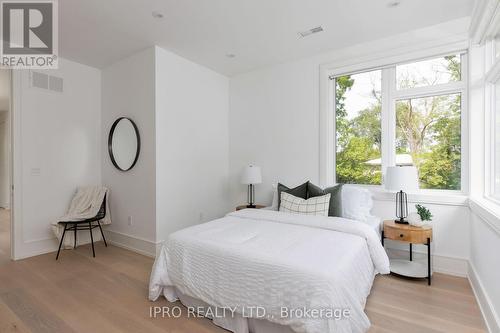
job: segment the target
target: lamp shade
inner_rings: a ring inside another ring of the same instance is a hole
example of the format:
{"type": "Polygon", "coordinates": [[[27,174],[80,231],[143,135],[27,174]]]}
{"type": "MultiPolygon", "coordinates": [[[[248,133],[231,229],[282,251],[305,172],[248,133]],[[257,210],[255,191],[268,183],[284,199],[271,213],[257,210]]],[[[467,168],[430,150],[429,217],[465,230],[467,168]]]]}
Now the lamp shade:
{"type": "Polygon", "coordinates": [[[261,171],[260,167],[251,165],[246,167],[245,168],[242,175],[241,182],[243,184],[249,185],[252,184],[258,184],[262,183],[262,178],[261,171]]]}
{"type": "Polygon", "coordinates": [[[387,167],[387,169],[385,180],[385,187],[387,190],[394,191],[412,192],[419,189],[418,177],[418,173],[416,168],[412,166],[406,166],[400,167],[396,166],[387,167]]]}

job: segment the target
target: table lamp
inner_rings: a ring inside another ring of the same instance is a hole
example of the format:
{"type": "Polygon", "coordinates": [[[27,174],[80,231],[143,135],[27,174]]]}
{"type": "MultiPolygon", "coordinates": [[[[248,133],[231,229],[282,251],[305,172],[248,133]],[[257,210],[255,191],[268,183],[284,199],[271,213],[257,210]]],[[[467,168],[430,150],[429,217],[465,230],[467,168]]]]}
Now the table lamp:
{"type": "Polygon", "coordinates": [[[261,169],[257,166],[249,165],[243,171],[241,182],[243,184],[248,185],[247,194],[247,208],[255,208],[255,192],[254,185],[262,183],[261,169]]]}
{"type": "Polygon", "coordinates": [[[408,215],[407,192],[413,192],[419,189],[418,180],[418,173],[416,168],[412,166],[392,166],[387,168],[385,180],[385,188],[390,191],[396,191],[396,215],[398,219],[395,220],[396,223],[405,224],[409,224],[405,219],[408,215]]]}

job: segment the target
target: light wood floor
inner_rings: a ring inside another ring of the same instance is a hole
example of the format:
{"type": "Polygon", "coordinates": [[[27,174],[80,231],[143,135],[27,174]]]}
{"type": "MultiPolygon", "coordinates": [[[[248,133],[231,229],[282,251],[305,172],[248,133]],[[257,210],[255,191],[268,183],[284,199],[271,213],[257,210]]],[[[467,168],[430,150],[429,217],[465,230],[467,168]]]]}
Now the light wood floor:
{"type": "Polygon", "coordinates": [[[10,259],[10,211],[2,208],[0,208],[0,265],[9,261],[10,259]]]}
{"type": "MultiPolygon", "coordinates": [[[[147,290],[152,259],[112,246],[105,248],[101,242],[96,247],[96,258],[92,258],[89,246],[82,246],[75,250],[63,251],[57,263],[54,253],[0,265],[0,332],[164,332],[189,333],[228,332],[215,326],[208,319],[168,318],[150,319],[149,314],[150,306],[173,306],[163,299],[153,303],[147,300],[147,290]]],[[[373,324],[370,333],[390,332],[395,333],[447,332],[464,333],[486,332],[479,309],[467,280],[435,273],[432,286],[428,287],[425,281],[410,281],[391,276],[377,277],[366,307],[367,312],[373,324]]]]}

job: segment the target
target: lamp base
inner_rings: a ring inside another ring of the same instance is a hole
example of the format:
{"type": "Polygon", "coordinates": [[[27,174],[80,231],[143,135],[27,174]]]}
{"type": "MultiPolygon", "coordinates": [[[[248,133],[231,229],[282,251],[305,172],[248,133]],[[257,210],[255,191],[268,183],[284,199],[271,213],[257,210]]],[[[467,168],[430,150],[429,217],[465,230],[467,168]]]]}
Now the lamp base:
{"type": "Polygon", "coordinates": [[[395,214],[397,218],[394,223],[401,224],[407,224],[409,223],[405,219],[408,215],[407,194],[401,190],[401,191],[397,192],[396,195],[396,214],[395,214]]]}

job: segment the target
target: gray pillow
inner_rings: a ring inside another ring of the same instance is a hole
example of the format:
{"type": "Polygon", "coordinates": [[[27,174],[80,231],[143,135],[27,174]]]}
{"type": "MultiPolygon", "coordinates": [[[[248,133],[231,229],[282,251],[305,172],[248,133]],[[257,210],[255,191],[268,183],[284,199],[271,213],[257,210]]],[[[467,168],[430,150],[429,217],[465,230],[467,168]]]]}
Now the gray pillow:
{"type": "Polygon", "coordinates": [[[307,192],[309,181],[306,182],[294,188],[289,188],[286,186],[280,183],[279,182],[277,187],[278,195],[278,211],[281,204],[281,192],[289,193],[290,194],[294,196],[299,197],[303,199],[307,199],[307,192]]]}
{"type": "Polygon", "coordinates": [[[331,194],[330,201],[329,211],[328,216],[342,217],[342,205],[341,196],[342,184],[338,184],[334,186],[323,189],[309,182],[307,189],[308,194],[307,195],[307,199],[312,197],[321,196],[329,193],[331,194]]]}

